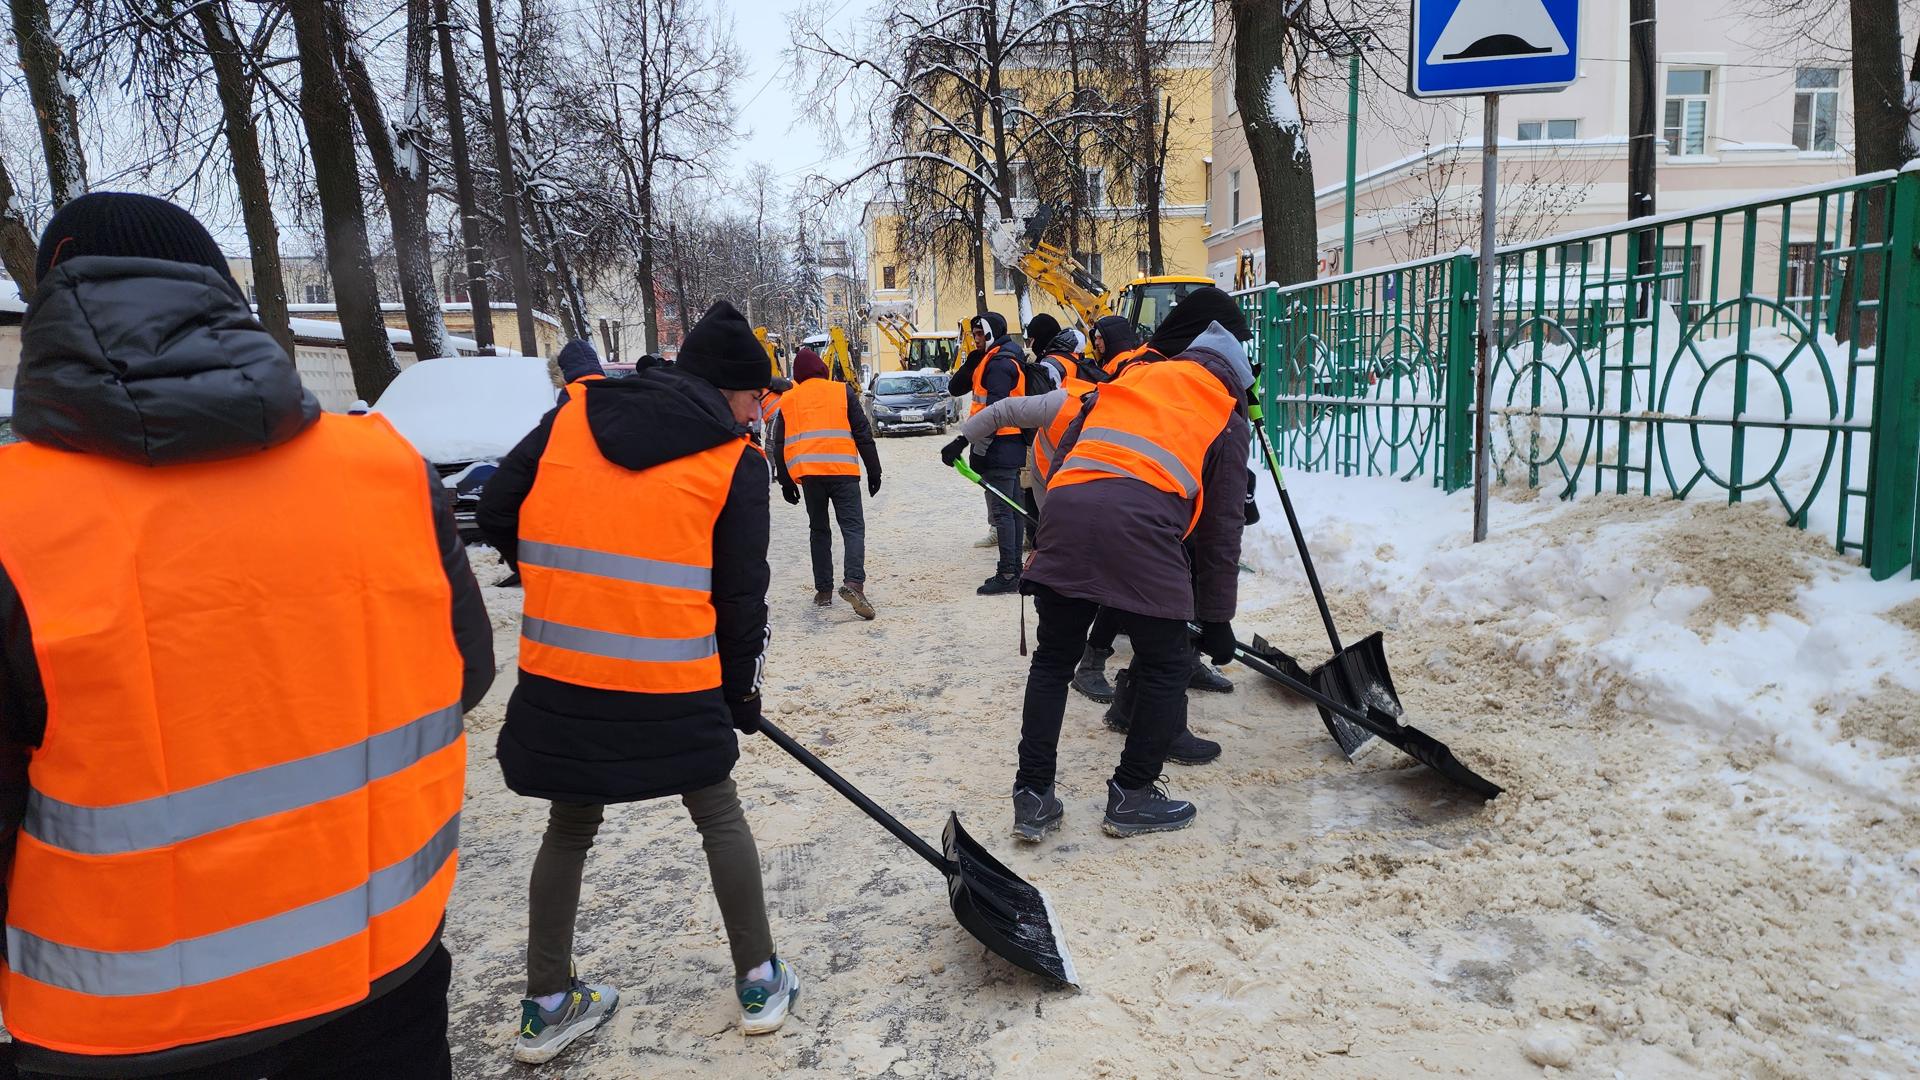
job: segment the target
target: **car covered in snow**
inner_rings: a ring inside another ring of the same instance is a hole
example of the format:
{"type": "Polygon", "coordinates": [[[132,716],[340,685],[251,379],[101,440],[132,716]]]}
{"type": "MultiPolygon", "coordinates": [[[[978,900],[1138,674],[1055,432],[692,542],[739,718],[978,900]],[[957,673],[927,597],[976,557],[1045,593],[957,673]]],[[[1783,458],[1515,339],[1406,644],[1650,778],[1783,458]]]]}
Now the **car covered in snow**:
{"type": "Polygon", "coordinates": [[[922,433],[944,434],[948,424],[959,421],[955,400],[948,395],[948,374],[933,370],[880,372],[868,383],[863,402],[875,435],[922,433]]]}
{"type": "Polygon", "coordinates": [[[371,410],[385,417],[435,468],[454,495],[455,513],[462,536],[470,541],[479,539],[475,516],[482,488],[500,461],[554,406],[557,394],[546,359],[526,356],[436,357],[407,367],[384,391],[371,410]]]}
{"type": "Polygon", "coordinates": [[[11,420],[13,408],[13,391],[8,389],[0,389],[0,446],[17,440],[11,430],[11,420]]]}

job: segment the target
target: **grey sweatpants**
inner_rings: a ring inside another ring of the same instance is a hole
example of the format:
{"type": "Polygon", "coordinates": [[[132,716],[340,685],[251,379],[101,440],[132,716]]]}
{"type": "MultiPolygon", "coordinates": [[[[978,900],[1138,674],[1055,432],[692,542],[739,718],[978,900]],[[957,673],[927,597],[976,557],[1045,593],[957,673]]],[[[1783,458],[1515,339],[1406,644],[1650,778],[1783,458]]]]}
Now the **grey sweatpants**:
{"type": "MultiPolygon", "coordinates": [[[[603,805],[551,803],[548,823],[530,881],[527,997],[538,997],[565,991],[570,984],[571,954],[585,860],[603,817],[603,805]]],[[[766,912],[757,849],[731,778],[716,784],[681,796],[702,839],[714,891],[728,935],[736,979],[774,956],[774,945],[766,912]]]]}

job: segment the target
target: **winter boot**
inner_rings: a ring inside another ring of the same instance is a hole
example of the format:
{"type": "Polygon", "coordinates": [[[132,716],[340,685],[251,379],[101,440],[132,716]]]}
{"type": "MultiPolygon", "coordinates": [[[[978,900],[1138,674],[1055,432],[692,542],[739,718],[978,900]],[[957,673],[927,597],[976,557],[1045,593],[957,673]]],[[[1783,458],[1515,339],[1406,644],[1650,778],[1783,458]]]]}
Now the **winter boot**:
{"type": "Polygon", "coordinates": [[[1110,779],[1108,805],[1103,821],[1103,830],[1110,835],[1123,838],[1147,833],[1180,830],[1190,825],[1198,811],[1192,802],[1171,799],[1162,784],[1154,783],[1138,789],[1124,789],[1110,779]]]}
{"type": "Polygon", "coordinates": [[[1026,842],[1039,842],[1047,833],[1058,826],[1064,814],[1064,808],[1051,787],[1041,791],[1016,784],[1013,790],[1014,823],[1012,835],[1026,842]]]}
{"type": "Polygon", "coordinates": [[[1112,657],[1114,650],[1110,648],[1103,649],[1087,646],[1074,673],[1071,685],[1085,696],[1098,703],[1107,704],[1114,700],[1115,688],[1107,679],[1104,672],[1104,666],[1107,660],[1112,657]]]}
{"type": "Polygon", "coordinates": [[[997,575],[988,579],[976,590],[978,595],[999,595],[1019,592],[1021,578],[1017,575],[997,575]]]}
{"type": "Polygon", "coordinates": [[[523,1063],[538,1064],[550,1061],[579,1038],[593,1031],[612,1015],[619,1003],[619,992],[614,986],[589,984],[576,977],[558,1004],[551,1010],[544,1008],[534,999],[523,999],[521,1024],[513,1048],[513,1057],[523,1063]]]}
{"type": "Polygon", "coordinates": [[[1102,720],[1109,729],[1123,733],[1129,730],[1135,706],[1136,690],[1133,684],[1133,675],[1129,667],[1116,672],[1114,694],[1102,720]]]}
{"type": "Polygon", "coordinates": [[[1166,756],[1168,761],[1187,766],[1202,765],[1213,761],[1219,757],[1222,751],[1221,743],[1196,737],[1189,728],[1177,735],[1169,747],[1166,756]]]}
{"type": "Polygon", "coordinates": [[[831,607],[833,600],[833,594],[830,590],[823,589],[815,591],[813,602],[815,606],[824,607],[831,607]]]}
{"type": "Polygon", "coordinates": [[[850,604],[857,615],[864,620],[873,620],[877,614],[875,609],[864,593],[863,586],[850,583],[840,587],[839,596],[850,604]]]}
{"type": "Polygon", "coordinates": [[[1216,693],[1226,693],[1234,691],[1234,684],[1204,659],[1196,649],[1193,655],[1193,666],[1188,685],[1190,689],[1216,693]]]}

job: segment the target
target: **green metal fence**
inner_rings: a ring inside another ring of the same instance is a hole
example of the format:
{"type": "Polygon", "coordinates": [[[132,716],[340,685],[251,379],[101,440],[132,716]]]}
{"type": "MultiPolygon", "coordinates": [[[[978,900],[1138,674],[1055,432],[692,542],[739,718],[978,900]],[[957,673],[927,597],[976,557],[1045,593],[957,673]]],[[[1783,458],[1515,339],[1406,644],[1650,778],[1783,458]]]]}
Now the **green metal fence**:
{"type": "MultiPolygon", "coordinates": [[[[1839,551],[1858,552],[1877,577],[1886,578],[1914,562],[1920,414],[1920,172],[1881,174],[1502,249],[1498,257],[1490,426],[1497,481],[1549,488],[1566,498],[1583,491],[1775,500],[1793,524],[1830,532],[1839,551]]],[[[1451,492],[1471,484],[1478,270],[1474,254],[1462,253],[1283,288],[1267,287],[1238,294],[1254,331],[1270,433],[1285,464],[1297,468],[1425,481],[1451,492]]]]}

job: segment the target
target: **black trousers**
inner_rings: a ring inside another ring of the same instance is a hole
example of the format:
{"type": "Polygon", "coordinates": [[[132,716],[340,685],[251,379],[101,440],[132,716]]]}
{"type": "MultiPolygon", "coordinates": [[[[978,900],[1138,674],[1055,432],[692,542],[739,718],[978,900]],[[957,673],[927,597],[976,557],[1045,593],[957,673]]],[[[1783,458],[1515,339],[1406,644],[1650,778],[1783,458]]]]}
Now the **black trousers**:
{"type": "MultiPolygon", "coordinates": [[[[411,978],[374,1000],[357,1007],[324,1024],[264,1050],[217,1064],[162,1075],[154,1080],[430,1080],[451,1080],[453,1074],[447,1032],[451,958],[444,946],[438,946],[411,978]]],[[[18,1075],[26,1080],[56,1080],[55,1075],[22,1071],[18,1075]]]]}
{"type": "MultiPolygon", "coordinates": [[[[1135,710],[1119,765],[1111,778],[1123,788],[1138,789],[1156,780],[1161,774],[1170,742],[1186,727],[1186,689],[1191,667],[1190,636],[1184,621],[1114,611],[1113,616],[1134,647],[1135,710]]],[[[1038,622],[1025,695],[1016,784],[1043,791],[1054,783],[1059,739],[1071,678],[1099,606],[1090,601],[1065,596],[1034,582],[1028,586],[1034,601],[1038,622]]]]}
{"type": "MultiPolygon", "coordinates": [[[[1021,569],[1021,549],[1023,526],[1019,516],[1012,507],[989,490],[986,494],[992,512],[990,520],[997,534],[999,554],[996,572],[1001,577],[1019,576],[1021,569]]],[[[979,470],[984,483],[1019,504],[1022,498],[1018,467],[990,468],[979,470]]]]}
{"type": "Polygon", "coordinates": [[[1103,650],[1112,650],[1119,630],[1118,621],[1112,609],[1101,607],[1093,618],[1087,637],[1086,644],[1090,647],[1103,650]]]}
{"type": "Polygon", "coordinates": [[[866,577],[864,568],[865,532],[860,477],[816,476],[802,479],[800,485],[809,522],[811,558],[815,589],[820,592],[829,592],[834,588],[833,574],[832,525],[829,520],[829,512],[837,520],[845,547],[844,582],[854,585],[863,585],[866,577]]]}

